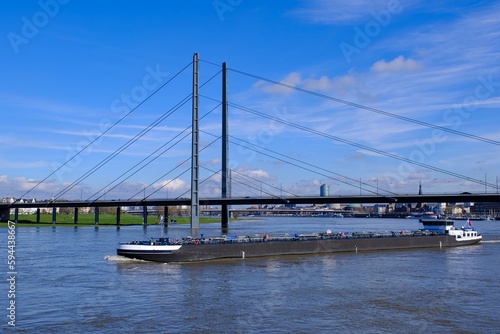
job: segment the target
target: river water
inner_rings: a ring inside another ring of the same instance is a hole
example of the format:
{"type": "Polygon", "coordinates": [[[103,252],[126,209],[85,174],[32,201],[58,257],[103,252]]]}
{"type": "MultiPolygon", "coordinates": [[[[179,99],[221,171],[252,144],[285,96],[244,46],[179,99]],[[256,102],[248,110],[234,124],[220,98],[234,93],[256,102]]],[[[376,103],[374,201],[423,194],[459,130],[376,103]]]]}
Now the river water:
{"type": "MultiPolygon", "coordinates": [[[[191,264],[165,264],[125,259],[115,255],[118,242],[159,236],[162,228],[157,225],[120,227],[99,226],[63,227],[16,227],[15,328],[8,325],[9,289],[7,261],[7,229],[0,229],[5,259],[1,261],[4,277],[1,287],[2,331],[22,333],[196,333],[387,333],[498,333],[500,321],[500,221],[478,221],[473,224],[484,235],[481,245],[448,249],[366,252],[342,254],[274,257],[255,259],[240,259],[191,264]]],[[[264,233],[294,233],[332,231],[397,231],[420,228],[418,221],[401,219],[299,218],[290,217],[230,223],[229,235],[264,233]]],[[[173,237],[190,235],[189,226],[172,225],[164,232],[173,237]]],[[[220,235],[219,223],[201,226],[201,232],[207,237],[220,235]]]]}

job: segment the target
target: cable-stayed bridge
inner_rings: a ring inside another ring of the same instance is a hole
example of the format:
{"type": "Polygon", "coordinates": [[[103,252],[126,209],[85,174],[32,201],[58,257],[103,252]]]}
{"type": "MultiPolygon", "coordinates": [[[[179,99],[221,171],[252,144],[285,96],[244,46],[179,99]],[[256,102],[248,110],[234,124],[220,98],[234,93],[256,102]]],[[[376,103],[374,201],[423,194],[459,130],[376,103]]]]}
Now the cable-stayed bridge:
{"type": "Polygon", "coordinates": [[[108,207],[135,206],[156,206],[189,205],[191,209],[191,227],[199,228],[200,205],[221,205],[222,227],[227,227],[229,216],[228,207],[232,205],[267,204],[384,203],[439,202],[500,202],[498,183],[492,183],[443,168],[425,163],[420,159],[412,159],[315,129],[300,123],[228,101],[228,71],[285,89],[353,108],[395,119],[490,145],[500,146],[500,142],[381,110],[290,85],[234,69],[230,70],[225,63],[221,65],[205,62],[219,68],[218,72],[201,84],[199,80],[199,59],[196,53],[191,61],[163,85],[132,108],[113,124],[57,168],[19,198],[24,197],[48,180],[65,169],[68,165],[105,136],[184,71],[192,68],[192,92],[181,99],[166,112],[113,152],[55,193],[52,200],[41,203],[16,202],[0,204],[0,212],[23,207],[74,207],[77,214],[77,207],[108,207]],[[316,163],[312,163],[242,139],[237,136],[229,136],[228,108],[248,114],[315,136],[336,142],[404,163],[484,187],[484,193],[469,193],[418,195],[399,194],[381,187],[373,182],[364,182],[355,177],[335,172],[333,168],[323,168],[316,163]],[[328,196],[306,196],[275,186],[251,176],[239,174],[230,168],[229,144],[272,158],[281,163],[296,167],[333,181],[359,190],[359,194],[328,196]],[[92,175],[108,165],[120,155],[183,107],[191,102],[191,124],[144,158],[121,171],[103,187],[80,201],[62,200],[76,189],[92,175]],[[182,142],[191,138],[191,154],[161,175],[127,199],[106,200],[106,196],[182,142]],[[221,169],[216,171],[200,164],[200,156],[205,149],[212,148],[216,142],[221,142],[221,169]],[[200,123],[204,117],[220,107],[222,116],[220,135],[200,130],[200,123]],[[168,189],[171,182],[190,172],[190,190],[169,199],[168,189]],[[222,78],[222,93],[220,99],[199,93],[201,89],[220,74],[222,78]],[[218,184],[213,186],[220,189],[220,197],[200,197],[200,185],[210,179],[218,184]],[[202,97],[213,104],[213,108],[205,115],[199,116],[199,101],[202,97]],[[175,177],[146,194],[146,188],[150,188],[175,171],[175,177]],[[248,196],[235,194],[234,190],[236,182],[248,191],[248,196]],[[200,132],[214,139],[210,142],[202,144],[199,139],[200,132]],[[200,181],[200,168],[212,174],[200,181]],[[262,188],[274,188],[277,193],[262,188]],[[166,191],[165,196],[160,196],[162,189],[166,191]]]}

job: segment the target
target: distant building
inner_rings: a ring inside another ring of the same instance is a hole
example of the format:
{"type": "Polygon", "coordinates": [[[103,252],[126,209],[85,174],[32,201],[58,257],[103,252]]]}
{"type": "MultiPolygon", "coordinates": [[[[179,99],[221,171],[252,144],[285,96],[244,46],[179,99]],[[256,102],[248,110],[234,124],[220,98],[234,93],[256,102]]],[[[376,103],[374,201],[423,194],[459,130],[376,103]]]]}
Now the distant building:
{"type": "Polygon", "coordinates": [[[322,184],[320,187],[320,197],[326,197],[330,196],[329,186],[326,184],[322,184]]]}
{"type": "MultiPolygon", "coordinates": [[[[38,207],[24,208],[18,208],[18,214],[36,214],[38,209],[42,214],[52,213],[53,208],[49,207],[43,207],[44,201],[41,202],[41,207],[37,208],[38,207]]],[[[26,203],[40,203],[36,199],[21,199],[23,198],[16,199],[13,197],[5,197],[0,200],[1,203],[6,203],[11,204],[15,202],[21,204],[26,203]]],[[[0,213],[0,221],[5,221],[5,219],[9,219],[9,214],[15,214],[16,209],[12,208],[10,209],[6,209],[4,212],[0,213]]],[[[57,207],[56,209],[56,213],[59,214],[61,208],[57,207]]]]}
{"type": "Polygon", "coordinates": [[[497,215],[500,211],[500,202],[484,202],[482,203],[474,203],[474,205],[472,208],[472,212],[476,213],[485,214],[490,214],[497,215]]]}
{"type": "Polygon", "coordinates": [[[330,204],[329,207],[332,209],[341,210],[342,208],[340,203],[332,203],[334,204],[330,204]]]}

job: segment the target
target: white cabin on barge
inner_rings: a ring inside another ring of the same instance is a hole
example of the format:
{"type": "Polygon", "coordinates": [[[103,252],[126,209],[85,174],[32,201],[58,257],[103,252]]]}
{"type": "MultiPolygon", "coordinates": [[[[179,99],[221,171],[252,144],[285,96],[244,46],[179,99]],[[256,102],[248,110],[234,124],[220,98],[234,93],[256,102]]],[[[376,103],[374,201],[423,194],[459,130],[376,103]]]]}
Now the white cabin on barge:
{"type": "Polygon", "coordinates": [[[463,241],[482,240],[482,236],[473,228],[469,220],[467,221],[467,225],[462,227],[461,229],[456,229],[454,226],[454,221],[449,219],[425,219],[420,222],[425,226],[423,230],[427,230],[431,232],[436,232],[450,235],[455,237],[456,241],[463,241]]]}

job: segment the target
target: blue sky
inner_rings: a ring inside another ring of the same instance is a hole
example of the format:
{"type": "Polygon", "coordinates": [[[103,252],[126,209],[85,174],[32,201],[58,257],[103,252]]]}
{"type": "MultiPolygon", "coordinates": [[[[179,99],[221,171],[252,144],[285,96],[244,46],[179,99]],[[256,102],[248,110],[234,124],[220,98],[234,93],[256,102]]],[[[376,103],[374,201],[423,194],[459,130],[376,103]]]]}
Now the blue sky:
{"type": "Polygon", "coordinates": [[[324,0],[266,1],[235,0],[205,1],[114,1],[43,0],[37,1],[3,1],[0,16],[1,53],[0,110],[3,117],[0,123],[0,196],[53,197],[72,183],[76,185],[61,196],[66,199],[152,197],[189,197],[189,172],[191,101],[172,109],[191,93],[191,67],[175,75],[191,62],[195,51],[200,55],[200,82],[206,83],[200,90],[201,140],[201,163],[202,197],[220,196],[220,141],[213,142],[221,133],[221,87],[220,64],[227,62],[229,68],[230,134],[230,165],[233,172],[232,196],[303,195],[319,195],[319,185],[329,183],[331,194],[416,193],[420,182],[425,193],[493,192],[500,173],[499,123],[500,87],[500,3],[495,1],[351,1],[342,3],[324,0]],[[88,178],[86,173],[168,111],[173,113],[88,178]],[[390,116],[309,94],[305,90],[386,112],[390,116]],[[142,160],[152,154],[156,160],[138,171],[142,160]],[[449,132],[444,129],[486,138],[488,142],[449,132]],[[96,139],[85,151],[58,170],[67,160],[96,139]],[[137,109],[133,108],[163,85],[167,84],[137,109]],[[301,91],[263,80],[259,77],[295,87],[301,91]],[[98,137],[117,121],[117,126],[98,137]],[[441,127],[433,129],[421,122],[441,127]]]}

